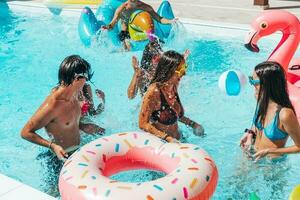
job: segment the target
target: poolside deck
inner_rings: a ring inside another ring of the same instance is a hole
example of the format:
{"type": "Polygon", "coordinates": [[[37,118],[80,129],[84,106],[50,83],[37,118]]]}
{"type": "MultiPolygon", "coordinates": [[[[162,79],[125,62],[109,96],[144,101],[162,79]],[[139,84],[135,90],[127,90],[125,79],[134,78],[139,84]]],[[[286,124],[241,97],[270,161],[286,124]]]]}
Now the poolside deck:
{"type": "MultiPolygon", "coordinates": [[[[259,13],[263,11],[262,7],[253,5],[253,0],[189,0],[168,0],[172,5],[175,15],[180,18],[189,18],[206,21],[227,23],[240,24],[249,24],[259,13]]],[[[284,9],[294,14],[300,18],[300,0],[269,0],[270,8],[267,10],[278,9],[284,9]]],[[[160,4],[162,0],[144,0],[145,2],[151,4],[156,10],[160,4]]],[[[19,1],[9,0],[7,1],[25,4],[31,4],[30,0],[21,0],[19,1]]],[[[82,5],[71,5],[73,6],[68,6],[68,8],[82,8],[82,5]]],[[[42,4],[43,0],[33,0],[34,3],[42,4]]],[[[97,8],[97,6],[92,6],[93,8],[97,8]]]]}
{"type": "MultiPolygon", "coordinates": [[[[249,24],[252,20],[256,16],[263,11],[262,7],[253,5],[253,0],[169,0],[171,3],[174,10],[176,16],[180,17],[189,18],[193,18],[201,20],[228,23],[249,24]]],[[[270,8],[268,9],[284,9],[295,14],[300,18],[300,0],[269,0],[270,8]]],[[[144,0],[155,7],[158,7],[161,1],[162,0],[144,0]]]]}
{"type": "Polygon", "coordinates": [[[1,184],[0,193],[0,199],[3,200],[11,200],[22,199],[41,200],[54,200],[56,199],[52,197],[29,186],[26,185],[4,175],[0,174],[0,186],[1,184]]]}

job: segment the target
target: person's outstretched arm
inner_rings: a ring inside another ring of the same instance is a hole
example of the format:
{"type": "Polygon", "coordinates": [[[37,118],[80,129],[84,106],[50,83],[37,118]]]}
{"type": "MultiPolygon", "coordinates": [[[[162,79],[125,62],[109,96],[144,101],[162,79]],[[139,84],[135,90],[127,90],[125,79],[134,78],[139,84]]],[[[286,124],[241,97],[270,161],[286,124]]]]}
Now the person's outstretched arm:
{"type": "Polygon", "coordinates": [[[79,125],[79,129],[88,134],[103,134],[105,131],[105,129],[93,123],[84,123],[80,122],[79,125]]]}
{"type": "Polygon", "coordinates": [[[138,61],[136,57],[134,55],[132,58],[132,65],[134,70],[134,74],[132,78],[127,91],[127,95],[129,99],[131,99],[135,98],[136,95],[138,91],[139,85],[138,87],[139,81],[139,79],[138,81],[140,74],[141,76],[141,70],[138,65],[138,61]]]}
{"type": "Polygon", "coordinates": [[[149,12],[150,15],[157,21],[163,24],[172,24],[175,20],[176,22],[176,18],[174,19],[170,19],[164,18],[157,14],[157,12],[152,8],[153,7],[147,4],[143,4],[142,6],[143,6],[145,11],[149,12]]]}
{"type": "Polygon", "coordinates": [[[125,6],[125,4],[122,4],[121,6],[116,9],[114,16],[110,23],[108,25],[102,26],[102,28],[110,30],[113,29],[113,28],[118,21],[119,19],[119,17],[122,11],[125,6]]]}
{"type": "Polygon", "coordinates": [[[200,136],[204,135],[204,129],[201,125],[196,122],[185,116],[184,116],[180,118],[179,121],[192,128],[193,129],[193,133],[198,136],[200,136]]]}

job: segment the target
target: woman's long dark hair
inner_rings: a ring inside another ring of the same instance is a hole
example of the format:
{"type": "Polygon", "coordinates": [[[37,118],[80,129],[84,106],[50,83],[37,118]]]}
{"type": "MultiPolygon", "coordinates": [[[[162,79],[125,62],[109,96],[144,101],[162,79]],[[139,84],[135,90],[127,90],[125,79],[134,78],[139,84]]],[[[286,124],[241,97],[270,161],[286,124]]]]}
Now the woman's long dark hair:
{"type": "Polygon", "coordinates": [[[158,65],[153,78],[151,82],[151,84],[156,82],[163,83],[169,80],[175,72],[179,65],[184,59],[183,55],[182,55],[175,51],[171,50],[172,51],[166,51],[166,52],[162,54],[162,56],[159,61],[158,65]]]}
{"type": "Polygon", "coordinates": [[[270,100],[274,101],[277,104],[282,107],[290,108],[294,110],[288,95],[287,88],[287,84],[284,70],[279,63],[267,61],[259,64],[255,67],[255,71],[260,81],[260,87],[258,95],[256,110],[257,112],[255,123],[256,125],[259,121],[263,126],[267,112],[269,101],[270,100]]]}
{"type": "Polygon", "coordinates": [[[154,41],[151,41],[146,45],[144,50],[143,53],[141,61],[141,68],[149,72],[149,70],[151,70],[153,63],[152,65],[152,60],[154,56],[159,55],[163,52],[163,51],[159,42],[156,38],[154,41]]]}

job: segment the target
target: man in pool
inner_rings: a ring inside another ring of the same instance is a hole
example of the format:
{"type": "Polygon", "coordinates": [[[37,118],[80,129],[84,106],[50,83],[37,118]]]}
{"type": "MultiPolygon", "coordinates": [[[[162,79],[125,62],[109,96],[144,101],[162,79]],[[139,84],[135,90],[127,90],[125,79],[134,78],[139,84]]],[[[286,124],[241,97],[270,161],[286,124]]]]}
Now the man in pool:
{"type": "Polygon", "coordinates": [[[122,42],[125,49],[126,50],[130,50],[130,45],[129,41],[130,37],[128,30],[128,25],[131,15],[137,10],[142,10],[147,12],[157,21],[163,24],[170,24],[174,23],[177,19],[176,18],[172,20],[164,18],[158,15],[151,6],[141,1],[137,0],[129,0],[124,3],[118,8],[117,8],[113,18],[111,22],[107,25],[106,26],[102,26],[103,29],[111,30],[117,23],[120,18],[121,20],[121,31],[119,34],[119,38],[121,42],[122,42]]]}
{"type": "Polygon", "coordinates": [[[58,159],[62,160],[66,159],[69,155],[77,149],[80,143],[80,130],[81,130],[88,134],[103,133],[104,129],[94,124],[89,123],[85,124],[80,123],[81,111],[80,104],[78,100],[78,94],[82,89],[86,81],[90,80],[92,76],[90,64],[79,56],[73,55],[65,58],[61,64],[59,69],[58,76],[59,81],[58,86],[53,89],[50,94],[22,129],[21,133],[21,137],[31,142],[51,149],[56,155],[58,159]],[[52,140],[46,140],[35,132],[44,127],[52,140]]]}

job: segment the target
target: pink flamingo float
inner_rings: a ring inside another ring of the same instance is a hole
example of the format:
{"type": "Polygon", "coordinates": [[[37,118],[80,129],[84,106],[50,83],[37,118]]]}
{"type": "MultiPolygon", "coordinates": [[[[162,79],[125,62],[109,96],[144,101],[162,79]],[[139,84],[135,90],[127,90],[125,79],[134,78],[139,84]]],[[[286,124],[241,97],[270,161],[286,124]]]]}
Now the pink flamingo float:
{"type": "Polygon", "coordinates": [[[261,37],[265,37],[274,33],[277,31],[281,31],[283,35],[279,43],[268,58],[268,61],[275,61],[281,64],[285,70],[287,75],[287,80],[290,99],[295,109],[299,123],[300,121],[300,58],[296,58],[292,59],[297,49],[298,45],[300,41],[300,22],[297,17],[290,13],[286,11],[280,10],[274,10],[272,11],[265,11],[254,20],[251,25],[251,30],[247,36],[245,42],[245,47],[250,50],[254,52],[260,52],[257,44],[261,37]]]}

